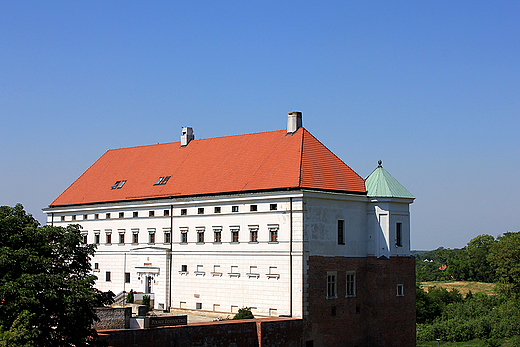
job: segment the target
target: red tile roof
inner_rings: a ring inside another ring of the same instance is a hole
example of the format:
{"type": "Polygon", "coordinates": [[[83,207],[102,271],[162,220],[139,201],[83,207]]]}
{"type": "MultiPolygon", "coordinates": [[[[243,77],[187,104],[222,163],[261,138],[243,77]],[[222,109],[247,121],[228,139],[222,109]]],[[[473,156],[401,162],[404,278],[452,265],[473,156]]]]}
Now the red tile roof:
{"type": "Polygon", "coordinates": [[[102,156],[58,197],[49,206],[56,206],[170,197],[190,196],[246,192],[292,188],[303,188],[366,194],[364,180],[330,151],[304,128],[291,135],[284,130],[197,140],[192,140],[185,148],[181,148],[179,142],[109,150],[102,156]],[[165,185],[154,185],[160,177],[172,176],[165,185]],[[126,180],[122,189],[110,189],[116,182],[126,180]]]}

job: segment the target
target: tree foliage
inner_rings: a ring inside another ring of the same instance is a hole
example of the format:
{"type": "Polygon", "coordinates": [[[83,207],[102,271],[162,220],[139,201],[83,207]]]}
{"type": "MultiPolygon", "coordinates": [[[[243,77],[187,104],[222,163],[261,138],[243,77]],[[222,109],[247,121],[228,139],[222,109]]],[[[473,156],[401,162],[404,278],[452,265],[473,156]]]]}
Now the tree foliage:
{"type": "Polygon", "coordinates": [[[254,315],[252,313],[251,308],[247,307],[243,307],[245,308],[240,308],[238,312],[233,318],[233,320],[246,319],[253,319],[254,317],[254,315]]]}
{"type": "Polygon", "coordinates": [[[91,275],[90,259],[95,249],[93,245],[85,245],[81,243],[80,226],[71,224],[66,228],[40,225],[30,214],[26,214],[21,203],[14,207],[0,206],[0,345],[39,346],[85,346],[87,340],[97,336],[91,325],[96,316],[93,307],[108,303],[110,297],[94,288],[95,276],[91,275]]]}
{"type": "Polygon", "coordinates": [[[493,283],[498,279],[496,269],[496,265],[487,258],[493,247],[497,242],[492,235],[483,234],[475,237],[462,249],[446,249],[441,247],[433,251],[421,253],[416,256],[416,276],[418,281],[447,281],[451,280],[474,281],[493,283]]]}
{"type": "Polygon", "coordinates": [[[501,292],[520,298],[520,232],[509,232],[498,238],[498,242],[493,245],[487,259],[496,267],[497,274],[500,276],[501,284],[499,287],[501,292]]]}
{"type": "Polygon", "coordinates": [[[427,265],[431,264],[430,271],[423,265],[418,270],[423,278],[430,276],[439,281],[439,271],[443,279],[472,280],[487,282],[500,281],[496,295],[474,294],[470,292],[463,300],[461,295],[456,292],[449,292],[445,289],[432,288],[427,292],[418,287],[416,292],[417,316],[417,340],[429,341],[440,339],[444,341],[468,341],[476,338],[483,340],[485,345],[492,346],[497,344],[496,339],[512,337],[520,334],[520,232],[509,232],[496,239],[489,235],[480,235],[472,239],[463,250],[448,250],[440,249],[430,252],[421,254],[422,259],[418,263],[427,259],[427,265]],[[447,264],[443,271],[435,267],[440,264],[447,264]]]}

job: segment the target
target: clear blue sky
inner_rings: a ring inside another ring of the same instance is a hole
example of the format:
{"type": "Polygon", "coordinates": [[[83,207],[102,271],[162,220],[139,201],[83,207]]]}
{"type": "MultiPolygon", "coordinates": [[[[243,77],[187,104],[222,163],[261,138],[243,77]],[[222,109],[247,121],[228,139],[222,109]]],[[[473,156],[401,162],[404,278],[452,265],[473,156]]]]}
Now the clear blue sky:
{"type": "Polygon", "coordinates": [[[197,139],[286,128],[287,111],[302,110],[304,126],[364,178],[383,160],[383,166],[417,198],[412,207],[412,249],[459,248],[479,233],[497,234],[520,230],[520,140],[520,1],[183,1],[4,1],[0,3],[0,206],[20,203],[43,223],[42,211],[107,149],[179,141],[181,126],[192,126],[197,139]]]}

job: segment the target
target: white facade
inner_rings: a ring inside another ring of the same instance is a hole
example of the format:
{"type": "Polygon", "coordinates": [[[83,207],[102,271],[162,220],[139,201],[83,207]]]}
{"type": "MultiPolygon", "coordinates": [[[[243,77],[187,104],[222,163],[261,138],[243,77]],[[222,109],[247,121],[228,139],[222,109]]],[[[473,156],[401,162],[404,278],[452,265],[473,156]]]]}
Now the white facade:
{"type": "Polygon", "coordinates": [[[99,243],[91,264],[98,279],[96,285],[100,290],[118,293],[131,290],[153,294],[155,309],[180,308],[232,313],[243,307],[252,307],[255,315],[289,315],[303,318],[305,304],[306,260],[310,256],[334,256],[353,257],[410,255],[409,200],[389,199],[381,201],[361,195],[297,190],[299,191],[256,193],[237,195],[226,195],[188,199],[167,199],[132,202],[49,208],[44,211],[48,213],[48,223],[57,226],[80,223],[89,243],[99,243]],[[401,223],[401,246],[396,247],[395,223],[401,223]],[[338,222],[343,224],[343,243],[339,239],[338,222]]]}

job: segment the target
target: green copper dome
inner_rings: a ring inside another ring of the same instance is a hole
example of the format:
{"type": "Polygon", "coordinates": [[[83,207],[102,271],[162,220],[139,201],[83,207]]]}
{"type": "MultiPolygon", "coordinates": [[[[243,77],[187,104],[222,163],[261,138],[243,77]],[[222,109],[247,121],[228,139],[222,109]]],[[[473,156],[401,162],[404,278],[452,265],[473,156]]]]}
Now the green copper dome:
{"type": "Polygon", "coordinates": [[[367,195],[370,197],[389,197],[404,198],[415,199],[415,197],[403,186],[382,167],[382,161],[379,159],[378,166],[365,180],[365,187],[367,191],[367,195]]]}

